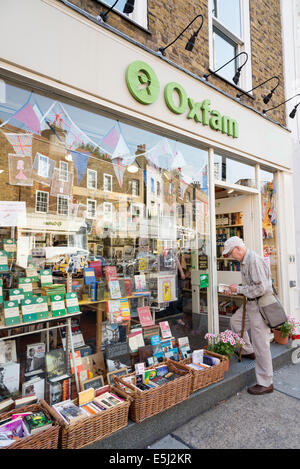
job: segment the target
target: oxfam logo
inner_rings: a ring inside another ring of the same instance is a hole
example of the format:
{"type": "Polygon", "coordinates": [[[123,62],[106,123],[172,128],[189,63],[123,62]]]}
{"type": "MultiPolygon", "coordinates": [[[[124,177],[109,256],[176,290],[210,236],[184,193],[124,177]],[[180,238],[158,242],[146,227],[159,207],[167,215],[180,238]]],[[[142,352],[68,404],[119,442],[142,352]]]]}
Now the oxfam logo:
{"type": "Polygon", "coordinates": [[[142,61],[135,61],[128,66],[126,73],[126,82],[129,90],[133,96],[136,100],[143,104],[150,104],[154,103],[157,99],[159,95],[160,91],[160,85],[156,74],[152,68],[149,65],[142,61]]]}

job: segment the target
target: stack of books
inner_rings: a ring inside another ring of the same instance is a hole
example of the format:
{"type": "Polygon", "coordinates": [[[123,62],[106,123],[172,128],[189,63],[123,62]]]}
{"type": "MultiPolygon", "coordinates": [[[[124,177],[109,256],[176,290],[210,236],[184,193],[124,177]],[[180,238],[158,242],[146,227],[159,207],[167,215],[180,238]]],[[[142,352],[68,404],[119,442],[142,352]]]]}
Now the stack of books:
{"type": "Polygon", "coordinates": [[[32,412],[16,413],[12,414],[9,418],[0,421],[0,447],[7,447],[16,441],[20,440],[22,438],[33,435],[39,432],[47,429],[52,426],[52,422],[42,410],[37,412],[32,412]]]}

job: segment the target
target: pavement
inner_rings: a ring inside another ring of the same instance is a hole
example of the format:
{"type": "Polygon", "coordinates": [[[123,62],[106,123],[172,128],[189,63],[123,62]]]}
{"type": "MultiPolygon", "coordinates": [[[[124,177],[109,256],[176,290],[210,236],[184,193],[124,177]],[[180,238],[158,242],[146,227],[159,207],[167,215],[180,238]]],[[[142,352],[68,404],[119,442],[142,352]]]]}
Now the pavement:
{"type": "Polygon", "coordinates": [[[155,450],[168,449],[188,450],[193,449],[300,449],[300,363],[294,364],[290,363],[274,371],[274,393],[259,396],[249,395],[246,387],[227,399],[221,401],[211,408],[185,423],[146,448],[155,450]]]}

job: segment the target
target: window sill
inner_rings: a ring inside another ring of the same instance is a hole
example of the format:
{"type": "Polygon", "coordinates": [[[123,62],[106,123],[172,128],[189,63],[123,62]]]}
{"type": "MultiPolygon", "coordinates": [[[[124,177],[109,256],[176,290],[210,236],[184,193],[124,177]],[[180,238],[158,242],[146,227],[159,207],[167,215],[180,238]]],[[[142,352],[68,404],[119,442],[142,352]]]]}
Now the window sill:
{"type": "MultiPolygon", "coordinates": [[[[220,79],[227,84],[228,84],[243,94],[241,95],[243,96],[245,95],[250,98],[254,101],[255,99],[253,95],[247,92],[232,82],[228,80],[222,76],[220,74],[216,73],[209,68],[208,70],[210,74],[214,75],[215,76],[220,79]]],[[[235,100],[236,98],[239,102],[241,98],[237,98],[235,95],[235,100]]],[[[209,81],[207,80],[203,77],[204,81],[209,81]]]]}

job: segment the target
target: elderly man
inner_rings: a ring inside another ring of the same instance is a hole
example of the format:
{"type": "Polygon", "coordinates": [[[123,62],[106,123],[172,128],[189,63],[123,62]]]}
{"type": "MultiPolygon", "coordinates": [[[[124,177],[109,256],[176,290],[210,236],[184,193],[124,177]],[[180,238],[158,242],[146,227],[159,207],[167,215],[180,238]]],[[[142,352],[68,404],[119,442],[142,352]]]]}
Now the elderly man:
{"type": "MultiPolygon", "coordinates": [[[[251,394],[259,395],[273,392],[273,376],[272,359],[270,349],[269,328],[263,320],[258,308],[257,299],[266,293],[272,293],[272,283],[269,270],[262,257],[261,257],[251,250],[247,249],[242,239],[234,235],[224,243],[224,247],[223,256],[232,258],[240,262],[242,281],[241,286],[235,284],[229,285],[230,293],[242,294],[247,298],[246,307],[244,335],[243,337],[245,344],[242,350],[244,358],[256,359],[255,369],[257,382],[256,385],[248,388],[248,392],[251,394]],[[249,328],[251,331],[251,343],[247,331],[249,328]]],[[[242,324],[242,315],[243,309],[241,306],[231,318],[231,329],[241,336],[242,324]]]]}

